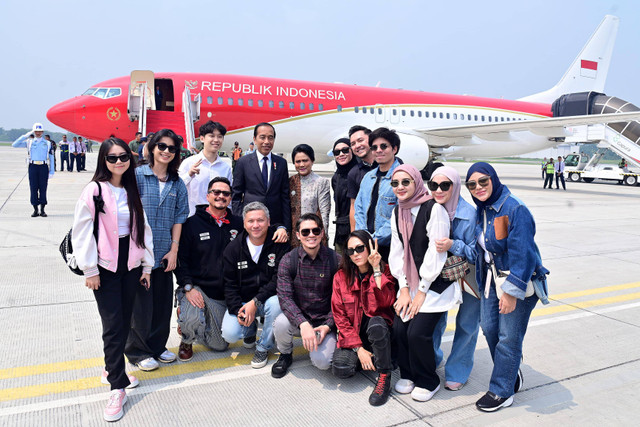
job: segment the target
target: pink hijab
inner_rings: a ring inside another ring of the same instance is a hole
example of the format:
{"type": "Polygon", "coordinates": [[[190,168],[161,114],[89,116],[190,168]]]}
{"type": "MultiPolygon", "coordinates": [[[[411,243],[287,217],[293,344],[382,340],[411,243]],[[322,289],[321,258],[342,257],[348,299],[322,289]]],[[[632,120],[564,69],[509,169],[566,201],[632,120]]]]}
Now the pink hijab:
{"type": "Polygon", "coordinates": [[[413,195],[409,199],[402,201],[398,199],[398,231],[402,236],[404,244],[404,265],[403,270],[405,274],[410,291],[414,294],[418,287],[420,279],[418,271],[413,258],[409,242],[413,229],[414,225],[411,214],[411,208],[421,205],[433,197],[428,193],[424,185],[421,174],[414,166],[405,164],[398,167],[394,170],[392,177],[398,172],[405,172],[414,180],[416,189],[413,195]]]}
{"type": "Polygon", "coordinates": [[[437,175],[442,175],[446,177],[453,183],[452,187],[452,191],[451,198],[443,205],[447,211],[451,222],[453,221],[456,211],[460,195],[461,187],[461,182],[460,177],[457,171],[451,167],[447,166],[442,166],[435,170],[430,178],[433,179],[437,175]]]}

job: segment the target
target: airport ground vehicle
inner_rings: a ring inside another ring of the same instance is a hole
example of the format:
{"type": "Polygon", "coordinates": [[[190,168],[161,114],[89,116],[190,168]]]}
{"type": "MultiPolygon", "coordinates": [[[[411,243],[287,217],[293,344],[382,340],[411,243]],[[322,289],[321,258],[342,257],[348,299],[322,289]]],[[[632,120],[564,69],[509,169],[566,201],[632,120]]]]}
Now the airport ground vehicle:
{"type": "Polygon", "coordinates": [[[621,168],[614,164],[598,164],[607,149],[601,148],[590,158],[585,154],[572,154],[567,156],[565,160],[565,172],[569,181],[576,182],[582,181],[590,183],[596,179],[616,181],[620,184],[631,185],[636,185],[640,178],[640,172],[627,168],[621,168]]]}

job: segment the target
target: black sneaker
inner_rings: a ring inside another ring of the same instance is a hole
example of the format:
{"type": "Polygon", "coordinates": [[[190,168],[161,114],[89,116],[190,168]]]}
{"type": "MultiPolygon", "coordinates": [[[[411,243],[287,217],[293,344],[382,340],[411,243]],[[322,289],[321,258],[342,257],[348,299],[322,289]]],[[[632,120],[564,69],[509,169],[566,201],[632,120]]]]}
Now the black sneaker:
{"type": "Polygon", "coordinates": [[[38,210],[37,206],[34,206],[34,211],[31,215],[31,217],[38,217],[40,214],[38,210]]]}
{"type": "Polygon", "coordinates": [[[485,412],[491,412],[499,410],[500,408],[507,407],[511,406],[513,402],[513,396],[506,398],[501,398],[489,391],[481,398],[476,402],[476,406],[478,410],[485,412]]]}
{"type": "Polygon", "coordinates": [[[272,367],[272,371],[271,373],[272,377],[277,378],[281,378],[287,374],[288,370],[292,363],[292,354],[287,354],[281,353],[278,359],[272,367]]]}
{"type": "Polygon", "coordinates": [[[519,392],[522,388],[524,384],[523,374],[522,373],[521,369],[518,370],[518,371],[516,380],[514,388],[514,393],[515,393],[519,392]]]}
{"type": "Polygon", "coordinates": [[[391,375],[389,371],[385,373],[380,373],[378,377],[376,385],[374,389],[369,398],[370,405],[375,406],[380,406],[386,403],[390,395],[391,389],[390,383],[391,379],[391,375]]]}
{"type": "Polygon", "coordinates": [[[243,347],[250,349],[250,348],[254,348],[256,345],[256,337],[254,334],[253,336],[245,337],[243,340],[243,347]]]}
{"type": "Polygon", "coordinates": [[[257,369],[262,368],[267,365],[268,359],[268,352],[266,351],[262,351],[256,350],[254,354],[254,356],[251,362],[251,367],[257,369]]]}

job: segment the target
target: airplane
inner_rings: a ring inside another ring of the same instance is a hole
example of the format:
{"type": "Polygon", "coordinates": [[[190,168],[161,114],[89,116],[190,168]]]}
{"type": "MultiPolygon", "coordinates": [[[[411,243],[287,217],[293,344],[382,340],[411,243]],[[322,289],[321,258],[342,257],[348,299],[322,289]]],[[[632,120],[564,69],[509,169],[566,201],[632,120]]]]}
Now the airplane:
{"type": "Polygon", "coordinates": [[[195,130],[208,120],[218,121],[228,128],[226,141],[246,143],[252,140],[254,125],[260,122],[271,122],[277,130],[275,152],[290,153],[294,146],[304,141],[315,148],[317,162],[330,161],[329,152],[337,138],[345,137],[351,125],[360,124],[372,129],[384,126],[394,129],[401,135],[401,147],[397,156],[419,168],[434,158],[462,158],[467,159],[511,156],[542,150],[577,137],[583,142],[604,144],[640,167],[640,109],[620,99],[602,94],[607,76],[620,18],[607,14],[559,82],[551,89],[516,100],[508,100],[361,86],[233,75],[196,73],[154,73],[150,71],[133,71],[130,76],[119,77],[96,84],[82,94],[53,106],[47,113],[47,119],[60,127],[93,140],[103,140],[112,134],[129,142],[138,130],[144,134],[169,127],[185,138],[185,147],[195,149],[195,130]]]}

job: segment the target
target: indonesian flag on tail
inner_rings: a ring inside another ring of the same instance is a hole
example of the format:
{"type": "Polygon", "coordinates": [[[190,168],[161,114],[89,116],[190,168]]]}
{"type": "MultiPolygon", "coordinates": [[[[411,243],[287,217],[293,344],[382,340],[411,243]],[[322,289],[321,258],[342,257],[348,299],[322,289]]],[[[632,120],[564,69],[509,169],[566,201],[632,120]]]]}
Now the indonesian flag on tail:
{"type": "Polygon", "coordinates": [[[598,63],[594,61],[586,60],[581,60],[581,67],[580,74],[581,76],[590,78],[595,79],[597,75],[597,69],[598,63]]]}

